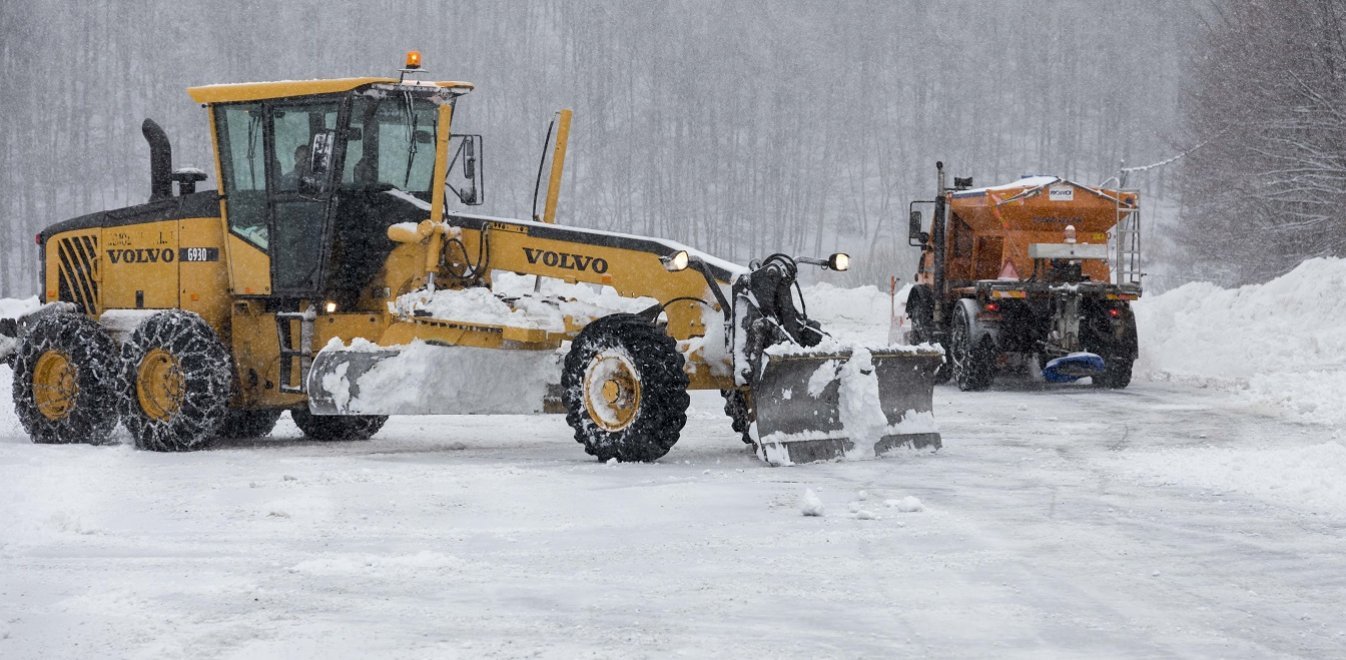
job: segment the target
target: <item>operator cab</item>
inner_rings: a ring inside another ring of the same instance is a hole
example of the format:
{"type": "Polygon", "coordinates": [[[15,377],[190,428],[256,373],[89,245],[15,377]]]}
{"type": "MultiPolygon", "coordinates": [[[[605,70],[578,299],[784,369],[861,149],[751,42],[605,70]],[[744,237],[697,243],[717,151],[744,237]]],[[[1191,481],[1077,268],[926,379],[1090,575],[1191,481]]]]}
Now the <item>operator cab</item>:
{"type": "Polygon", "coordinates": [[[481,173],[475,159],[480,150],[480,135],[453,136],[448,147],[453,173],[438,183],[434,180],[437,145],[442,117],[447,119],[457,98],[472,89],[471,83],[442,83],[376,78],[349,79],[208,86],[190,90],[195,98],[209,106],[218,153],[221,191],[229,234],[268,257],[270,281],[253,286],[237,287],[238,281],[260,279],[260,273],[232,273],[236,291],[260,293],[289,300],[329,297],[335,292],[350,301],[373,276],[392,246],[385,236],[389,224],[425,219],[437,185],[448,185],[463,204],[481,203],[481,173]]]}

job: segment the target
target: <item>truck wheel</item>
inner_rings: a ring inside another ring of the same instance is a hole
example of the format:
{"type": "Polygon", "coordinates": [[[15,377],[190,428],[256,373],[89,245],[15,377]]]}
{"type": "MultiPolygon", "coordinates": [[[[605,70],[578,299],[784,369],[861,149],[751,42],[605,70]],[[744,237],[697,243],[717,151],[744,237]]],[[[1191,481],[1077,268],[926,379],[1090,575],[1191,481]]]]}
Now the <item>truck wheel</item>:
{"type": "Polygon", "coordinates": [[[253,439],[263,437],[271,433],[283,411],[278,409],[245,410],[229,409],[217,435],[222,438],[239,439],[253,439]]]}
{"type": "Polygon", "coordinates": [[[198,315],[181,309],[157,313],[141,324],[122,348],[123,419],[138,448],[155,451],[186,451],[200,448],[215,437],[227,415],[232,379],[232,363],[227,350],[210,326],[198,315]]]}
{"type": "Polygon", "coordinates": [[[567,410],[567,420],[587,452],[602,461],[613,459],[624,462],[652,461],[666,454],[678,440],[690,401],[687,391],[688,379],[683,370],[685,359],[677,352],[673,339],[642,318],[629,314],[615,314],[593,321],[579,333],[565,359],[562,374],[562,398],[567,410]]]}
{"type": "Polygon", "coordinates": [[[37,321],[24,336],[13,360],[13,400],[17,416],[33,442],[41,444],[68,443],[103,444],[117,424],[117,347],[111,336],[94,321],[83,315],[64,313],[50,315],[37,321]]]}
{"type": "Polygon", "coordinates": [[[992,361],[994,356],[982,345],[974,341],[971,332],[971,323],[965,307],[959,305],[955,313],[952,330],[951,343],[947,356],[952,365],[952,375],[961,391],[978,391],[987,389],[991,384],[994,374],[992,361]]]}
{"type": "Polygon", "coordinates": [[[1104,356],[1105,364],[1105,372],[1091,378],[1094,387],[1114,389],[1124,389],[1129,385],[1132,375],[1133,359],[1104,356]]]}
{"type": "MultiPolygon", "coordinates": [[[[909,291],[906,306],[906,312],[911,325],[912,338],[918,343],[938,344],[935,335],[934,312],[934,298],[929,287],[922,285],[915,285],[909,291]]],[[[934,373],[934,383],[941,384],[948,382],[952,375],[952,364],[947,356],[934,373]]]]}
{"type": "Polygon", "coordinates": [[[369,440],[380,430],[387,420],[388,416],[368,415],[315,415],[304,409],[293,409],[290,416],[307,438],[322,441],[358,441],[369,440]]]}
{"type": "Polygon", "coordinates": [[[753,418],[753,412],[748,404],[746,394],[741,390],[735,389],[719,390],[725,401],[724,406],[724,411],[731,419],[731,425],[733,430],[741,435],[743,442],[748,445],[755,445],[750,433],[750,429],[753,418]]]}
{"type": "Polygon", "coordinates": [[[1104,358],[1104,372],[1092,378],[1092,382],[1095,387],[1112,389],[1122,389],[1128,386],[1132,377],[1132,368],[1137,352],[1137,334],[1134,314],[1128,306],[1123,306],[1121,310],[1120,324],[1110,320],[1104,309],[1099,309],[1089,318],[1092,322],[1087,325],[1083,332],[1086,348],[1104,358]]]}

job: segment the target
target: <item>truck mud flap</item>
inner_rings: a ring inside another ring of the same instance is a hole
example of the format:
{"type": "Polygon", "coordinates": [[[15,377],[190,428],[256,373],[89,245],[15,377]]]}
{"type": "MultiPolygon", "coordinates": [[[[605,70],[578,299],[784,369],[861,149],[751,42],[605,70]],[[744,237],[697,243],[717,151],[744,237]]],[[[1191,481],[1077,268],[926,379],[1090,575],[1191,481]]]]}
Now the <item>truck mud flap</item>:
{"type": "Polygon", "coordinates": [[[879,456],[898,448],[939,449],[942,442],[931,411],[935,373],[945,357],[938,349],[914,348],[862,349],[829,352],[773,354],[768,350],[759,376],[751,386],[756,414],[756,438],[758,457],[776,466],[839,459],[865,459],[879,456]]]}

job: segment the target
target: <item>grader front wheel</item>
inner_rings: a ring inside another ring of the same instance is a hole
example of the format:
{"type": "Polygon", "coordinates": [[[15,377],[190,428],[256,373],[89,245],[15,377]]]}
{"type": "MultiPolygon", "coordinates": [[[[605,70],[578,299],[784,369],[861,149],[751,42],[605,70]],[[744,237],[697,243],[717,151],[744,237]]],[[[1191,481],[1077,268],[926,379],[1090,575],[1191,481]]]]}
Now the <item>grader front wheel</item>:
{"type": "Polygon", "coordinates": [[[314,415],[304,409],[291,410],[291,417],[307,438],[322,441],[359,441],[368,440],[378,432],[387,420],[388,416],[364,415],[314,415]]]}
{"type": "Polygon", "coordinates": [[[575,339],[565,360],[562,376],[562,399],[567,411],[567,421],[575,431],[575,437],[588,453],[603,461],[614,459],[624,462],[656,460],[667,453],[678,439],[690,401],[687,393],[688,379],[683,370],[684,359],[669,336],[638,316],[627,314],[614,314],[590,323],[575,339]]]}
{"type": "Polygon", "coordinates": [[[123,420],[139,448],[157,451],[185,451],[199,448],[214,438],[226,416],[232,378],[229,354],[212,329],[201,317],[189,312],[174,310],[156,314],[140,325],[122,348],[123,398],[123,420]]]}
{"type": "Polygon", "coordinates": [[[97,323],[82,315],[63,313],[41,318],[29,330],[15,355],[13,400],[17,416],[34,443],[81,443],[100,444],[106,441],[117,422],[116,343],[97,323]]]}

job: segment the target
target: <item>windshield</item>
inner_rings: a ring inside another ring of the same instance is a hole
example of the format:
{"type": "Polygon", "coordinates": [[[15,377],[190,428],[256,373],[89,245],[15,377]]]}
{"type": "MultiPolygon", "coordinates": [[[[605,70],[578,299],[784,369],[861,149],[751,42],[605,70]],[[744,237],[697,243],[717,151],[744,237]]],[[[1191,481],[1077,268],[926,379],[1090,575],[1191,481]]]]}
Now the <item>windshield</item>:
{"type": "Polygon", "coordinates": [[[438,106],[429,98],[393,91],[373,91],[355,97],[352,103],[346,135],[347,141],[342,183],[350,186],[361,187],[384,184],[393,186],[426,200],[430,199],[434,165],[438,106]]]}

